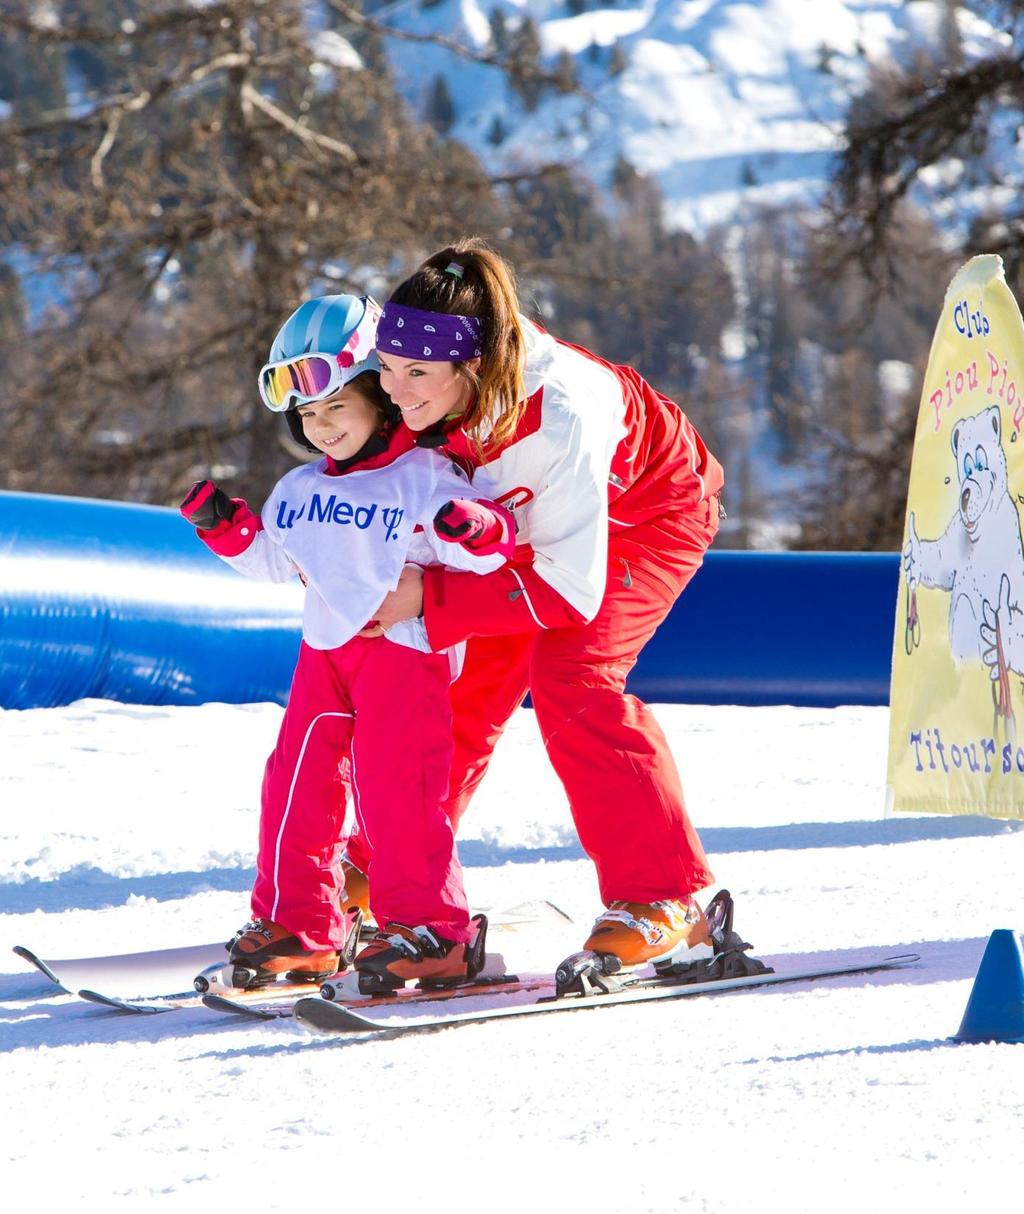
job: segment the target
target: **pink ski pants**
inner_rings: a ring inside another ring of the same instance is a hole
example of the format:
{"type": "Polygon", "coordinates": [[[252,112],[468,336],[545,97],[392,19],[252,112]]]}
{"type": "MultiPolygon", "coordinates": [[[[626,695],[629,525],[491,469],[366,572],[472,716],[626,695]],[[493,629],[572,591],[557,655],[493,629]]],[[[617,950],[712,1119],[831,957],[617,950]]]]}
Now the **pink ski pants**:
{"type": "Polygon", "coordinates": [[[346,932],[339,907],[343,892],[340,863],[346,840],[346,772],[351,778],[352,804],[359,833],[373,851],[368,864],[373,912],[378,923],[430,924],[449,939],[469,939],[469,915],[450,821],[441,805],[447,790],[452,753],[449,662],[446,655],[425,654],[382,638],[355,638],[339,649],[323,651],[302,645],[276,747],[268,760],[263,781],[257,874],[252,896],[253,916],[271,919],[295,933],[308,948],[341,947],[346,932]]]}

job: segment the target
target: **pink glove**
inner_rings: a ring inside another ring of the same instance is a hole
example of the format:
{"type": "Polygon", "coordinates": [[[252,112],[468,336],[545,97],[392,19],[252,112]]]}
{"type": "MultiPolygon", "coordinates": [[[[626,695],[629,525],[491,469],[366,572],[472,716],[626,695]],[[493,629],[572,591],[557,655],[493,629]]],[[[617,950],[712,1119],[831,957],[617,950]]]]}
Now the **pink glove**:
{"type": "Polygon", "coordinates": [[[222,522],[231,521],[238,506],[211,480],[202,480],[194,483],[179,508],[181,515],[197,529],[212,530],[222,522]]]}
{"type": "Polygon", "coordinates": [[[482,555],[498,553],[510,559],[515,547],[515,525],[511,514],[505,508],[481,499],[453,499],[442,506],[434,516],[433,527],[436,535],[445,542],[460,543],[470,551],[482,555]]]}
{"type": "Polygon", "coordinates": [[[209,479],[195,483],[179,507],[181,515],[197,528],[200,539],[216,554],[225,557],[238,556],[251,545],[257,533],[263,529],[261,519],[253,513],[244,500],[230,498],[209,479]]]}

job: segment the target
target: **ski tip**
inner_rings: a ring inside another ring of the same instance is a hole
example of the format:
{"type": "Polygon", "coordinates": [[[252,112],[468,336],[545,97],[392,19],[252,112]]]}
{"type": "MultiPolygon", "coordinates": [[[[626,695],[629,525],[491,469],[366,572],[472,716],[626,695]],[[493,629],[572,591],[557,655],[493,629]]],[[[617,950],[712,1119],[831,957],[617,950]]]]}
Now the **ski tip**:
{"type": "Polygon", "coordinates": [[[321,997],[306,997],[297,1001],[293,1008],[293,1014],[296,1021],[307,1027],[323,1033],[336,1033],[378,1031],[386,1027],[363,1016],[344,1005],[334,1003],[321,997]]]}
{"type": "Polygon", "coordinates": [[[566,911],[546,899],[529,899],[492,913],[492,918],[496,926],[505,927],[519,923],[526,924],[537,922],[545,922],[561,924],[573,924],[574,920],[566,911]]]}
{"type": "Polygon", "coordinates": [[[104,1006],[112,1010],[137,1015],[160,1014],[174,1010],[173,1004],[159,1005],[154,1003],[136,1002],[106,995],[89,989],[81,989],[76,993],[84,1000],[104,1006]]]}
{"type": "Polygon", "coordinates": [[[563,921],[568,924],[572,924],[575,922],[571,916],[559,906],[547,900],[544,905],[554,917],[563,921]]]}
{"type": "Polygon", "coordinates": [[[248,1019],[269,1020],[286,1018],[292,1015],[292,1010],[290,1006],[277,1008],[263,1007],[256,1005],[247,1005],[215,993],[208,993],[203,995],[201,1001],[204,1006],[217,1012],[226,1013],[248,1019]]]}
{"type": "Polygon", "coordinates": [[[55,984],[65,989],[57,976],[47,963],[26,947],[19,945],[15,945],[12,950],[16,955],[27,962],[55,984]]]}

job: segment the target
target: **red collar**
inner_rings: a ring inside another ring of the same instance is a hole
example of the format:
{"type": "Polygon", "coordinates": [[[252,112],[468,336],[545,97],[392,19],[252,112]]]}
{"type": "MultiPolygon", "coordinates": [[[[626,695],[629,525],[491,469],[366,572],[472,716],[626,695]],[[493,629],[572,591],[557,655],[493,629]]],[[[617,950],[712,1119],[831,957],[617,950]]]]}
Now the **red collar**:
{"type": "MultiPolygon", "coordinates": [[[[414,435],[413,441],[417,446],[437,449],[451,459],[470,471],[497,458],[505,449],[539,429],[542,417],[542,406],[544,391],[542,386],[526,400],[524,409],[513,434],[498,447],[485,441],[481,451],[458,419],[452,421],[447,429],[442,426],[433,427],[426,431],[414,435]]],[[[403,422],[399,429],[405,429],[403,422]]]]}
{"type": "Polygon", "coordinates": [[[455,424],[450,431],[445,432],[444,441],[440,448],[449,458],[467,461],[475,467],[479,462],[479,453],[468,435],[461,425],[455,424]]]}
{"type": "Polygon", "coordinates": [[[338,462],[327,456],[327,474],[340,477],[350,472],[368,470],[387,466],[415,447],[414,435],[404,425],[400,424],[393,429],[388,437],[387,445],[384,449],[353,464],[339,467],[338,462]]]}

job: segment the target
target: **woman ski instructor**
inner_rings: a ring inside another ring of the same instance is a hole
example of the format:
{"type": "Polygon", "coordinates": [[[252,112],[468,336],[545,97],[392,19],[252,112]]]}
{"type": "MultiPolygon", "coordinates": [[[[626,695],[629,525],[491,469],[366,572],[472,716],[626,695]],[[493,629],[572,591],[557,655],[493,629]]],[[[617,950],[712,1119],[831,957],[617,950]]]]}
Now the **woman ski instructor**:
{"type": "MultiPolygon", "coordinates": [[[[464,672],[451,688],[456,746],[446,808],[456,827],[510,717],[529,691],[548,756],[565,789],[581,843],[595,864],[604,908],[583,948],[617,956],[626,967],[660,959],[708,941],[706,920],[693,895],[714,881],[702,845],[688,817],[678,772],[663,733],[649,710],[623,687],[639,653],[697,570],[717,531],[723,471],[683,412],[629,367],[612,365],[586,350],[555,339],[520,314],[513,270],[481,240],[467,238],[434,254],[391,294],[375,337],[382,385],[420,445],[434,447],[473,473],[473,493],[511,508],[518,528],[516,556],[505,568],[483,576],[436,568],[408,568],[375,615],[381,630],[421,615],[434,650],[468,640],[464,672]]],[[[357,836],[349,844],[349,864],[366,872],[365,842],[357,836]]]]}

